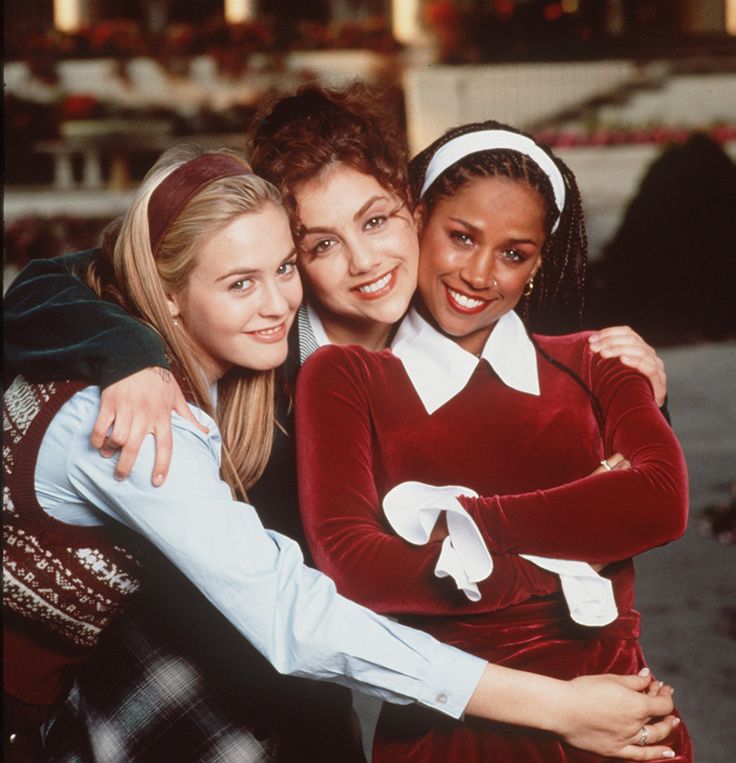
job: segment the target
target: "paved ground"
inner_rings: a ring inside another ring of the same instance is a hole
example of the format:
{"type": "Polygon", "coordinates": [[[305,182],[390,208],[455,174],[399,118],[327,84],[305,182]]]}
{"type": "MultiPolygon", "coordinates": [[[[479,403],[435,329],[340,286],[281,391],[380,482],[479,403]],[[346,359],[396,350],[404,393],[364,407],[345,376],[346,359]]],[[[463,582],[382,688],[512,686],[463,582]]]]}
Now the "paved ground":
{"type": "Polygon", "coordinates": [[[677,704],[691,731],[698,763],[733,763],[736,759],[736,546],[725,546],[699,532],[702,506],[727,497],[730,482],[736,480],[736,342],[669,349],[660,353],[668,368],[671,412],[674,427],[684,447],[689,467],[691,488],[691,513],[688,531],[682,540],[644,555],[638,559],[637,603],[643,617],[643,645],[654,672],[675,686],[677,704]]]}

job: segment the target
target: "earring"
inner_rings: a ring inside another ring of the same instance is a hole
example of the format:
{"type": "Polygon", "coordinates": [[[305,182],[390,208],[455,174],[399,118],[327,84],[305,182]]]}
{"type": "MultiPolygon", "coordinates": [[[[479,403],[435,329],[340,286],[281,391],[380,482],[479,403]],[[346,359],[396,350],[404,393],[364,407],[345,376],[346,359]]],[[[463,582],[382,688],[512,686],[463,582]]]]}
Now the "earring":
{"type": "Polygon", "coordinates": [[[521,296],[528,297],[532,294],[534,287],[534,275],[529,281],[528,281],[524,290],[521,296]]]}
{"type": "Polygon", "coordinates": [[[173,323],[175,327],[177,327],[179,326],[179,322],[177,317],[174,317],[173,319],[173,323]]]}

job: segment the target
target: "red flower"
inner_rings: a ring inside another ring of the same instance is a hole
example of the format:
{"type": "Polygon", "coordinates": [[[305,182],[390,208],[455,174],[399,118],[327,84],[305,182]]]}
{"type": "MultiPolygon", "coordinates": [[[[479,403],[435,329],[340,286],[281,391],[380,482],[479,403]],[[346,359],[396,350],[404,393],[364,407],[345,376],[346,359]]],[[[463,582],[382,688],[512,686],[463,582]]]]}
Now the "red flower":
{"type": "Polygon", "coordinates": [[[60,111],[62,120],[72,120],[89,119],[93,117],[98,110],[99,102],[94,96],[82,94],[73,94],[65,97],[62,102],[60,111]]]}
{"type": "Polygon", "coordinates": [[[461,13],[456,4],[450,0],[436,0],[426,4],[424,13],[427,21],[430,25],[440,27],[454,26],[460,21],[461,13]]]}

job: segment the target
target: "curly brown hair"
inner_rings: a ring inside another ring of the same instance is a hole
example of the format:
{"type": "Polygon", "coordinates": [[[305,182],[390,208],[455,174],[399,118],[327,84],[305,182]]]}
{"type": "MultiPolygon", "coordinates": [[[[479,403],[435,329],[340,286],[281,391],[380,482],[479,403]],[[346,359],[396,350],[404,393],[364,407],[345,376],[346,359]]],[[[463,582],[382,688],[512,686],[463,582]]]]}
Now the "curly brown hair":
{"type": "MultiPolygon", "coordinates": [[[[542,265],[535,278],[534,290],[517,308],[529,329],[538,333],[556,334],[579,330],[583,320],[585,283],[587,268],[587,238],[579,189],[573,173],[549,148],[534,141],[556,164],[566,185],[564,210],[558,210],[550,180],[540,167],[527,155],[511,149],[492,149],[469,154],[445,170],[432,184],[420,200],[429,214],[437,200],[451,196],[476,177],[501,177],[524,182],[539,193],[546,207],[545,221],[548,233],[542,253],[542,265]],[[552,230],[559,214],[559,226],[552,230]]],[[[408,168],[413,203],[418,205],[429,162],[440,148],[458,136],[485,130],[502,130],[534,138],[512,127],[493,121],[472,123],[451,129],[412,159],[408,168]]]]}
{"type": "Polygon", "coordinates": [[[298,240],[301,229],[297,215],[295,191],[299,184],[319,175],[330,165],[341,163],[375,178],[382,187],[409,204],[406,145],[403,133],[381,94],[370,90],[362,83],[355,83],[343,89],[329,89],[316,85],[303,86],[293,95],[280,98],[266,107],[256,116],[249,137],[249,158],[255,172],[278,187],[291,216],[294,235],[298,240]]]}

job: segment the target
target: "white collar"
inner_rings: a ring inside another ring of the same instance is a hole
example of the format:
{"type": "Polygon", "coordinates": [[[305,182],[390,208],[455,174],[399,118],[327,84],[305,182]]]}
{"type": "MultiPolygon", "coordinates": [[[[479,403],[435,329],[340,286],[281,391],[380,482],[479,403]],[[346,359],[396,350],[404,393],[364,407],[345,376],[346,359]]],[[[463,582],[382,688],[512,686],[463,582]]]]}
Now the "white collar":
{"type": "Polygon", "coordinates": [[[318,314],[311,304],[307,303],[306,304],[307,315],[311,326],[313,334],[318,346],[321,347],[332,344],[331,340],[328,337],[322,321],[318,314]]]}
{"type": "MultiPolygon", "coordinates": [[[[466,385],[478,363],[478,358],[462,348],[454,341],[438,332],[412,308],[400,325],[391,347],[392,351],[401,361],[416,391],[429,414],[433,413],[461,391],[466,385]]],[[[539,395],[539,383],[535,348],[521,320],[515,312],[511,311],[500,318],[490,335],[481,354],[504,383],[511,388],[532,395],[539,395]]]]}

